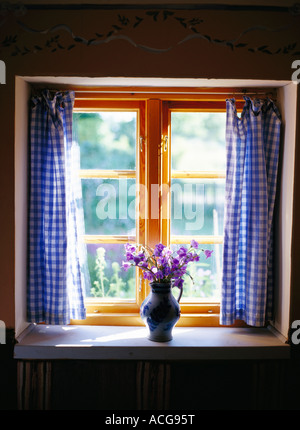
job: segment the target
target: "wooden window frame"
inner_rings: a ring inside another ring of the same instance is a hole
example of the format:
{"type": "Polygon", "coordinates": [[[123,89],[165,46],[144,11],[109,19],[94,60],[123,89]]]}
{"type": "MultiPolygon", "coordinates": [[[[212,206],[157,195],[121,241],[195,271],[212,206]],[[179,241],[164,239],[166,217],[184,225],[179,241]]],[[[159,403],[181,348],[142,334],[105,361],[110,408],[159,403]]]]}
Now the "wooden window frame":
{"type": "MultiPolygon", "coordinates": [[[[121,300],[111,298],[102,300],[95,298],[86,298],[87,318],[84,320],[72,320],[72,324],[105,325],[139,325],[139,309],[145,294],[141,290],[141,286],[139,278],[140,274],[136,270],[136,300],[127,299],[121,300]]],[[[86,103],[81,103],[76,100],[74,106],[74,112],[121,111],[129,111],[137,113],[136,137],[138,143],[145,133],[144,127],[145,121],[145,103],[141,101],[114,100],[110,101],[106,100],[98,100],[95,104],[93,98],[86,103]]],[[[136,166],[135,170],[121,170],[116,169],[112,170],[98,169],[81,169],[79,173],[80,178],[90,179],[91,178],[129,179],[134,178],[137,184],[144,182],[144,176],[145,156],[139,145],[136,145],[136,166]]],[[[122,235],[114,235],[86,234],[84,239],[86,244],[122,244],[140,242],[145,242],[145,216],[141,207],[140,209],[140,201],[137,193],[136,198],[136,205],[137,223],[136,236],[122,235]]]]}
{"type": "MultiPolygon", "coordinates": [[[[229,88],[160,88],[146,87],[142,88],[126,87],[96,88],[74,88],[76,94],[75,99],[74,111],[125,110],[136,110],[138,114],[136,158],[136,181],[150,190],[152,184],[169,184],[172,176],[170,158],[170,145],[165,146],[165,137],[170,142],[170,112],[176,110],[182,110],[212,112],[226,112],[225,98],[235,96],[237,109],[241,109],[244,103],[243,98],[245,91],[229,88]]],[[[96,299],[87,299],[87,318],[83,320],[72,320],[71,324],[99,325],[144,326],[139,314],[140,305],[150,291],[148,281],[142,280],[142,274],[137,268],[136,275],[136,288],[137,300],[134,302],[130,300],[110,300],[100,301],[96,299]]],[[[159,218],[151,218],[151,212],[156,204],[150,192],[147,193],[147,200],[142,203],[137,199],[140,210],[136,239],[126,236],[113,236],[114,243],[138,242],[152,246],[160,242],[170,245],[170,230],[168,221],[162,212],[170,210],[170,204],[169,195],[164,192],[164,187],[160,187],[161,192],[159,196],[159,218]]],[[[181,306],[181,316],[177,326],[219,326],[220,302],[183,302],[181,306]]],[[[90,171],[83,170],[80,177],[132,177],[132,171],[90,171]]],[[[175,172],[173,177],[189,178],[187,177],[225,177],[224,172],[175,172]]],[[[87,243],[111,243],[112,237],[96,235],[86,237],[87,243]]],[[[222,243],[222,237],[214,238],[206,236],[195,238],[204,243],[222,243]]],[[[182,243],[183,238],[174,238],[173,243],[182,243]]],[[[234,326],[245,324],[237,322],[234,326]]],[[[256,94],[257,90],[251,89],[256,94]]]]}

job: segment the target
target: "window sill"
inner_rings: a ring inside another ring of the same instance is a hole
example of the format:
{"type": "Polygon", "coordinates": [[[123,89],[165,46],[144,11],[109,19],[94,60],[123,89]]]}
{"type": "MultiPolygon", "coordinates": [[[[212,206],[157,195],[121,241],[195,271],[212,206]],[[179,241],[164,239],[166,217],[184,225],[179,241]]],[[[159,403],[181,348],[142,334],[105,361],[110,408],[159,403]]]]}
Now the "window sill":
{"type": "Polygon", "coordinates": [[[147,339],[147,333],[145,327],[99,326],[60,326],[32,325],[17,340],[14,351],[14,359],[23,360],[84,359],[109,360],[114,359],[123,360],[191,360],[246,359],[286,359],[290,357],[290,347],[269,328],[261,328],[193,327],[175,327],[173,333],[173,340],[165,343],[153,342],[147,339]]]}

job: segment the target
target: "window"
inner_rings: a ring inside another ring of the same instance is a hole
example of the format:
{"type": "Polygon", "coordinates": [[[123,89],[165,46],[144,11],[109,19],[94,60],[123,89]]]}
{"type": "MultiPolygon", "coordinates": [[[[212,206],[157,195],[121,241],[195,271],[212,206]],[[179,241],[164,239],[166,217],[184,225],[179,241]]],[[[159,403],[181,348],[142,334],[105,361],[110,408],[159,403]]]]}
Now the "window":
{"type": "MultiPolygon", "coordinates": [[[[151,98],[159,98],[152,93],[160,91],[161,101],[173,99],[171,102],[187,100],[192,104],[196,99],[201,101],[202,106],[213,112],[224,110],[224,101],[226,97],[233,95],[240,101],[239,109],[243,107],[243,100],[231,86],[238,88],[246,88],[250,93],[262,91],[268,92],[271,86],[276,93],[283,117],[284,125],[282,150],[281,187],[278,194],[276,239],[277,244],[276,251],[277,271],[281,274],[276,281],[275,326],[284,336],[288,337],[290,308],[290,294],[291,262],[289,257],[291,250],[292,227],[293,213],[293,191],[294,169],[295,144],[297,88],[291,81],[263,81],[251,80],[237,81],[215,80],[216,88],[208,88],[212,84],[211,80],[205,79],[194,80],[196,89],[190,86],[190,82],[184,79],[169,80],[165,79],[158,79],[150,81],[158,87],[146,87],[147,83],[144,79],[119,79],[111,78],[108,83],[107,78],[77,78],[70,80],[69,85],[73,84],[76,95],[75,108],[84,112],[93,111],[99,101],[124,99],[132,102],[134,100],[145,101],[145,105],[151,105],[151,98]],[[133,89],[132,85],[140,86],[133,89]]],[[[23,137],[28,135],[28,101],[30,97],[32,88],[39,87],[42,79],[43,85],[65,88],[66,77],[61,80],[44,77],[26,77],[16,76],[15,147],[15,226],[16,259],[15,270],[15,298],[16,334],[18,335],[29,325],[26,321],[26,290],[27,232],[24,216],[27,212],[28,191],[27,186],[27,140],[23,137]]],[[[179,324],[218,325],[218,318],[213,314],[218,312],[218,308],[209,303],[202,305],[201,314],[197,315],[190,312],[181,316],[179,324]]],[[[89,314],[86,321],[74,321],[78,324],[98,324],[107,323],[109,317],[104,317],[104,311],[93,313],[99,309],[98,304],[90,304],[97,299],[88,298],[88,305],[89,314]]],[[[122,309],[120,305],[119,312],[122,317],[121,325],[132,324],[141,324],[137,307],[131,313],[127,304],[122,309]]],[[[193,304],[188,305],[182,301],[181,307],[188,311],[192,308],[193,304]]],[[[106,305],[106,313],[111,314],[112,306],[106,305]]],[[[118,324],[117,318],[113,317],[111,323],[118,324]]],[[[157,134],[160,143],[162,134],[160,130],[157,134]]],[[[146,131],[142,131],[141,135],[146,137],[146,131]]],[[[140,155],[145,157],[145,150],[140,155]]],[[[241,90],[236,91],[241,94],[241,90]]]]}
{"type": "Polygon", "coordinates": [[[199,110],[189,111],[181,107],[180,111],[170,109],[171,139],[170,143],[171,161],[171,204],[170,223],[165,227],[170,229],[170,238],[169,242],[173,245],[180,244],[189,244],[192,239],[196,239],[204,248],[213,250],[213,257],[206,261],[201,258],[199,262],[190,266],[190,273],[193,277],[194,283],[186,274],[183,293],[183,302],[187,299],[194,302],[212,300],[218,302],[222,267],[222,253],[223,215],[225,188],[225,112],[203,112],[199,110]]]}
{"type": "Polygon", "coordinates": [[[83,205],[86,235],[85,239],[88,257],[88,265],[91,281],[91,288],[86,293],[86,298],[89,316],[88,321],[92,320],[98,323],[115,324],[119,323],[124,324],[137,318],[142,298],[139,283],[138,274],[133,268],[126,273],[122,269],[122,262],[124,258],[124,243],[145,241],[143,235],[145,221],[140,208],[141,203],[138,190],[143,181],[143,160],[137,144],[144,133],[145,115],[144,102],[104,102],[99,101],[96,108],[75,108],[73,116],[74,132],[74,138],[78,141],[80,149],[80,174],[82,185],[83,205]]]}
{"type": "Polygon", "coordinates": [[[184,291],[180,304],[182,315],[179,325],[218,325],[222,255],[223,212],[225,183],[225,124],[226,118],[224,96],[220,99],[190,91],[188,95],[157,92],[150,90],[126,92],[112,91],[107,95],[98,88],[97,92],[77,92],[74,111],[74,138],[79,142],[85,224],[91,287],[86,298],[88,316],[84,323],[90,324],[141,325],[139,307],[149,291],[146,282],[135,267],[124,273],[121,267],[124,256],[124,244],[128,242],[147,244],[151,247],[160,242],[175,247],[182,244],[189,244],[191,239],[196,239],[204,249],[213,249],[213,257],[205,262],[205,257],[189,269],[194,282],[187,276],[185,280],[184,291]]]}

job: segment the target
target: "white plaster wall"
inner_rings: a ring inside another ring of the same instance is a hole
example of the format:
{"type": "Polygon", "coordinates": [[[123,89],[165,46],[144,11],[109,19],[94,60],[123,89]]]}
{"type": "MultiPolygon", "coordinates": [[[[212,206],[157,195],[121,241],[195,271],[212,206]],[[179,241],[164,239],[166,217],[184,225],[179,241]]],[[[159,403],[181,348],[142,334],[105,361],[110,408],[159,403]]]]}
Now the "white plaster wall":
{"type": "Polygon", "coordinates": [[[28,129],[28,103],[30,92],[30,85],[21,78],[16,77],[15,85],[15,329],[17,337],[27,326],[26,319],[26,261],[27,239],[27,151],[28,129]]]}
{"type": "Polygon", "coordinates": [[[278,229],[277,236],[278,240],[277,244],[275,265],[276,275],[275,304],[275,310],[274,327],[287,338],[290,323],[289,319],[290,303],[291,275],[291,248],[293,217],[294,174],[295,154],[296,120],[297,86],[292,82],[278,89],[278,104],[281,112],[283,128],[282,137],[282,159],[281,170],[279,203],[279,212],[277,215],[278,229]]]}

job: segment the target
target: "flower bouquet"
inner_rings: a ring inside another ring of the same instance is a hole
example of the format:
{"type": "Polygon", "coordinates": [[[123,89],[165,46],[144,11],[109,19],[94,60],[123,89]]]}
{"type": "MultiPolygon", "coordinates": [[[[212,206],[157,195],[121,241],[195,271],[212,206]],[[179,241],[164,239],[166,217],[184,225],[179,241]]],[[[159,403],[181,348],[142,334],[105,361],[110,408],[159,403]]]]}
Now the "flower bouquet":
{"type": "Polygon", "coordinates": [[[182,290],[184,281],[183,277],[186,273],[191,277],[187,271],[188,264],[194,261],[199,261],[200,257],[199,253],[203,252],[208,259],[213,251],[207,250],[199,249],[199,245],[195,240],[191,240],[189,248],[182,246],[177,250],[173,251],[168,247],[160,243],[155,246],[154,249],[143,245],[135,245],[128,243],[125,246],[126,261],[123,261],[122,267],[126,272],[132,265],[142,269],[144,278],[150,281],[151,292],[141,305],[140,312],[141,318],[145,323],[149,330],[149,339],[155,341],[168,341],[172,339],[172,330],[180,316],[180,311],[179,302],[182,294],[182,290]],[[177,287],[181,290],[177,301],[171,292],[171,287],[177,287]]]}
{"type": "Polygon", "coordinates": [[[177,250],[173,251],[168,247],[160,243],[155,246],[154,249],[143,245],[135,245],[128,243],[125,245],[126,257],[126,261],[121,265],[126,272],[131,266],[137,266],[144,272],[143,277],[151,282],[166,283],[172,282],[172,286],[182,289],[184,281],[183,278],[185,274],[189,275],[187,271],[187,267],[190,262],[199,261],[200,258],[199,251],[204,253],[207,259],[210,257],[213,251],[203,249],[199,249],[198,241],[192,240],[188,249],[184,246],[182,246],[177,250]]]}

